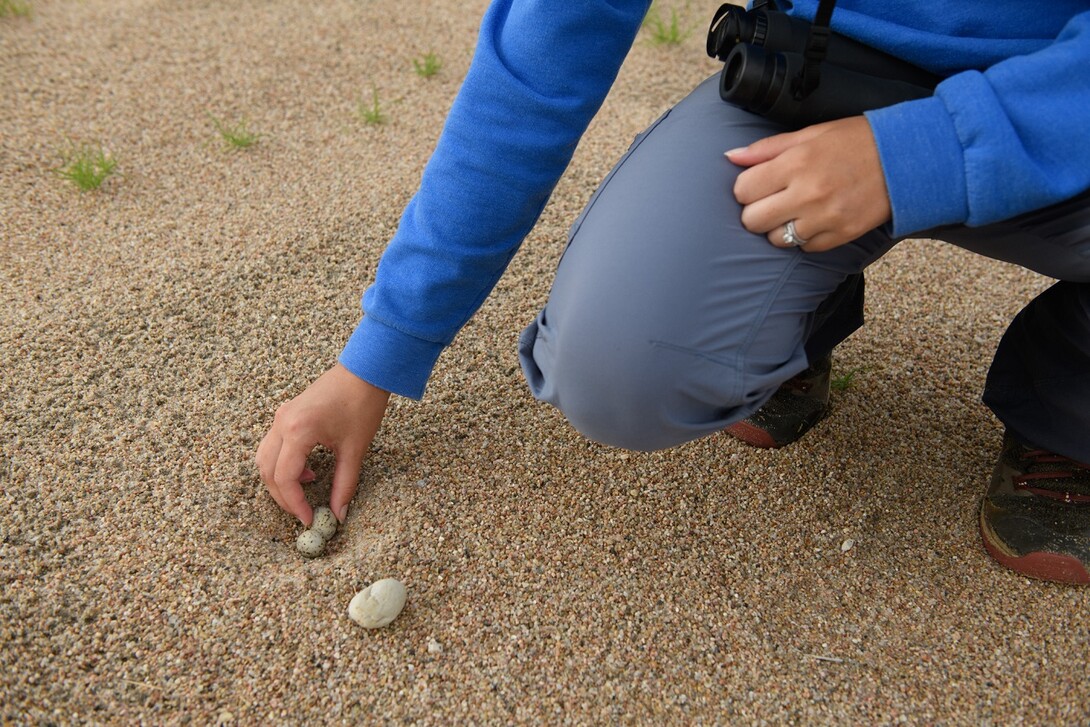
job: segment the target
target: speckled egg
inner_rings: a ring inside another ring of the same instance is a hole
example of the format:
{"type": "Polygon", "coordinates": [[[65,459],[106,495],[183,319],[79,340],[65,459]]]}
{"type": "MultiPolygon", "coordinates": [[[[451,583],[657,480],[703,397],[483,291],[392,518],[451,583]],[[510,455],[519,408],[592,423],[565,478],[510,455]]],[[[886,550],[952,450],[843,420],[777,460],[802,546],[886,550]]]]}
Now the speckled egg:
{"type": "Polygon", "coordinates": [[[308,529],[301,533],[298,537],[296,542],[297,550],[306,557],[311,558],[319,556],[324,549],[325,540],[319,533],[312,529],[308,529]]]}
{"type": "Polygon", "coordinates": [[[351,601],[348,608],[349,616],[357,623],[366,628],[378,628],[386,626],[397,617],[405,605],[407,593],[403,584],[392,578],[386,578],[375,582],[355,595],[351,601]]]}
{"type": "Polygon", "coordinates": [[[338,520],[330,508],[326,507],[319,507],[314,510],[313,519],[311,529],[317,532],[323,539],[328,540],[336,533],[338,526],[338,520]]]}

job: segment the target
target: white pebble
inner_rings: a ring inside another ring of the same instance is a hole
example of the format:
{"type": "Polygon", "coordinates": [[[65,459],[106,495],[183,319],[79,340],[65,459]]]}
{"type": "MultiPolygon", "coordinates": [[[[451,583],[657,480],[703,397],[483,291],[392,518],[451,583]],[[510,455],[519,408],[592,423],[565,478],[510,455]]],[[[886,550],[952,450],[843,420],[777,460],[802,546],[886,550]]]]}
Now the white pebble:
{"type": "Polygon", "coordinates": [[[330,508],[326,507],[319,507],[314,510],[313,519],[311,529],[317,532],[323,539],[327,540],[333,537],[337,530],[338,524],[338,520],[330,508]]]}
{"type": "Polygon", "coordinates": [[[427,651],[431,654],[435,654],[442,653],[443,648],[441,643],[434,639],[429,639],[427,646],[427,651]]]}
{"type": "Polygon", "coordinates": [[[841,545],[841,551],[846,552],[850,550],[854,546],[855,542],[853,539],[849,538],[844,541],[841,545]]]}
{"type": "Polygon", "coordinates": [[[297,550],[306,557],[313,558],[321,555],[325,544],[325,540],[318,532],[308,529],[299,535],[296,542],[297,550]]]}
{"type": "Polygon", "coordinates": [[[403,584],[392,578],[387,578],[375,582],[355,595],[351,601],[348,608],[349,616],[357,623],[366,628],[379,628],[387,625],[397,617],[405,605],[407,593],[403,584]]]}

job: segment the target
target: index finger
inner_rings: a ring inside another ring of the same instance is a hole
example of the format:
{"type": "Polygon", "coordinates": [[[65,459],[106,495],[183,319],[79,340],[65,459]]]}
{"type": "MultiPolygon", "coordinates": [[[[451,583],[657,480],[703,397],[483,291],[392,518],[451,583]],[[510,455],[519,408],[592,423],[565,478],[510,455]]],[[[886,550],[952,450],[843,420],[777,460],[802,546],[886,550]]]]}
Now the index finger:
{"type": "Polygon", "coordinates": [[[763,138],[754,142],[747,146],[728,150],[724,154],[729,161],[737,165],[749,167],[773,159],[787,149],[797,144],[797,132],[788,132],[763,138]]]}
{"type": "Polygon", "coordinates": [[[812,125],[799,130],[775,134],[758,140],[747,146],[729,150],[724,154],[731,162],[741,166],[751,166],[768,161],[780,155],[789,149],[816,137],[827,131],[828,127],[838,122],[828,122],[820,124],[812,125]]]}
{"type": "Polygon", "coordinates": [[[306,468],[306,460],[313,446],[303,446],[285,439],[282,442],[273,477],[273,483],[278,492],[282,507],[295,516],[305,525],[309,527],[313,518],[313,511],[306,499],[301,484],[301,479],[306,468]]]}
{"type": "Polygon", "coordinates": [[[281,509],[286,509],[285,504],[281,498],[279,491],[274,481],[273,476],[281,445],[281,438],[274,432],[270,432],[263,438],[256,452],[255,461],[262,481],[270,495],[281,509]]]}

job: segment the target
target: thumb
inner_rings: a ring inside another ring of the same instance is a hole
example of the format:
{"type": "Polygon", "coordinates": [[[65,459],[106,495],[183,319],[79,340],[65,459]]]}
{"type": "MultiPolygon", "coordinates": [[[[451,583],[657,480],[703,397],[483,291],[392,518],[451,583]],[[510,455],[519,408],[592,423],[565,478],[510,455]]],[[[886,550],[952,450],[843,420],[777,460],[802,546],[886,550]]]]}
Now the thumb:
{"type": "Polygon", "coordinates": [[[331,495],[330,507],[337,517],[339,521],[343,523],[347,514],[348,505],[355,495],[358,485],[363,456],[363,452],[340,452],[338,456],[335,465],[331,495]]]}

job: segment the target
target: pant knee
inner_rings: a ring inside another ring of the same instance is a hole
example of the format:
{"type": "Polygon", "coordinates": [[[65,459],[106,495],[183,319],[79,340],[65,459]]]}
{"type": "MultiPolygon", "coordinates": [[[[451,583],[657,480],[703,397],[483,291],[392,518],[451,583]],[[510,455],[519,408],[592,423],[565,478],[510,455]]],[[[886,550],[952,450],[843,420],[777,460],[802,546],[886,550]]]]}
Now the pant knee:
{"type": "Polygon", "coordinates": [[[523,365],[535,397],[557,406],[576,430],[590,439],[611,446],[640,451],[651,451],[669,448],[718,431],[755,411],[777,387],[765,377],[751,377],[748,387],[745,372],[730,361],[652,340],[623,340],[623,336],[578,335],[571,341],[535,323],[524,332],[520,346],[523,365]]]}
{"type": "Polygon", "coordinates": [[[557,369],[563,372],[556,378],[555,403],[575,429],[588,438],[606,445],[637,451],[654,451],[671,447],[700,435],[688,432],[678,425],[678,416],[669,402],[670,396],[664,387],[668,385],[646,371],[637,371],[630,365],[623,371],[613,370],[613,375],[603,376],[604,370],[596,368],[591,372],[570,364],[557,369]]]}

